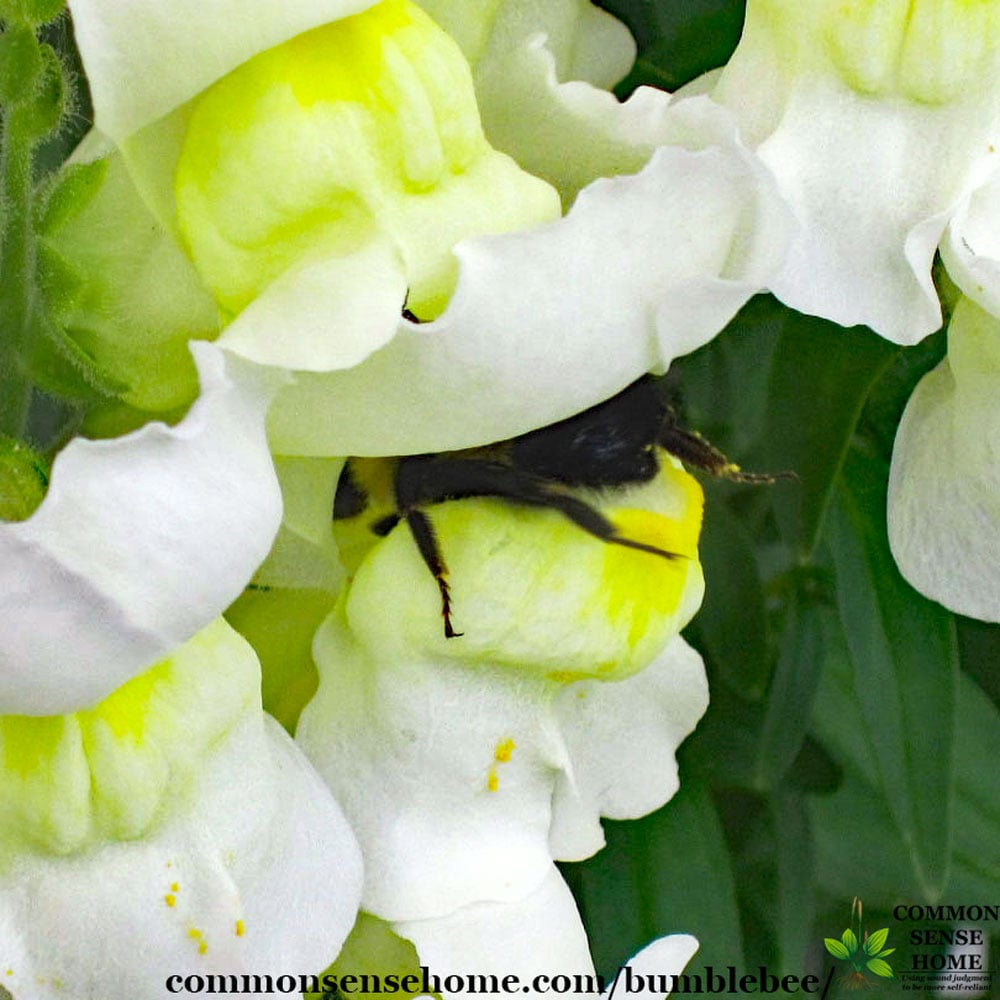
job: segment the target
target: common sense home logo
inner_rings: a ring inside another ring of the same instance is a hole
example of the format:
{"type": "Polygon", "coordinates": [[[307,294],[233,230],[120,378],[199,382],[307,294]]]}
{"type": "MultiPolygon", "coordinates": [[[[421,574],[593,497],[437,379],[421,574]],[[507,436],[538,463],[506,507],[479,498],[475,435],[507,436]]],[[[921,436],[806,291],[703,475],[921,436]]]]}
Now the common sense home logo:
{"type": "Polygon", "coordinates": [[[856,896],[852,902],[850,924],[843,932],[839,940],[835,938],[824,938],[826,950],[837,959],[849,963],[850,969],[843,978],[847,987],[866,988],[873,981],[870,977],[886,980],[895,978],[894,971],[886,959],[896,948],[886,947],[889,931],[888,926],[869,933],[863,929],[862,903],[856,896]]]}

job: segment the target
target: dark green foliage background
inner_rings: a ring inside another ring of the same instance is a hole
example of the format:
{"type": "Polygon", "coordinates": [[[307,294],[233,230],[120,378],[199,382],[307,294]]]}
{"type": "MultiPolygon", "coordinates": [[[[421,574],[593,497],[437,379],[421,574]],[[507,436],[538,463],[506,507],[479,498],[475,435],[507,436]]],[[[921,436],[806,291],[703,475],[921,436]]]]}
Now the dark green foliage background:
{"type": "MultiPolygon", "coordinates": [[[[1000,903],[1000,626],[964,620],[921,597],[898,575],[886,541],[885,493],[895,429],[914,384],[946,353],[943,330],[911,349],[899,349],[864,328],[846,329],[787,309],[770,296],[759,296],[712,344],[673,365],[669,376],[686,420],[749,470],[795,469],[802,483],[757,487],[708,482],[702,554],[707,580],[706,604],[685,635],[706,659],[713,697],[708,713],[681,751],[682,791],[663,810],[638,822],[607,823],[608,848],[586,863],[563,866],[591,933],[598,969],[607,976],[630,954],[656,935],[687,930],[702,940],[691,971],[706,965],[825,975],[833,962],[821,943],[848,927],[852,897],[863,900],[866,931],[889,925],[893,968],[908,969],[907,926],[891,919],[894,904],[1000,903]]],[[[640,46],[639,59],[619,96],[644,83],[672,89],[726,62],[739,37],[744,4],[725,0],[604,0],[603,6],[630,25],[640,46]]],[[[899,985],[879,981],[877,996],[903,995],[899,985]]],[[[986,926],[995,956],[1000,947],[995,924],[986,926]]],[[[830,995],[843,995],[837,979],[830,995]]]]}

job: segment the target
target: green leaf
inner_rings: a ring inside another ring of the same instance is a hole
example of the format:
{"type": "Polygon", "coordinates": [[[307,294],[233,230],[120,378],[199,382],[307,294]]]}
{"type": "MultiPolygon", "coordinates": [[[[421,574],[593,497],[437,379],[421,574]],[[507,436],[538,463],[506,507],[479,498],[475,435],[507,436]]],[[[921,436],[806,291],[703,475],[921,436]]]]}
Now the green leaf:
{"type": "Polygon", "coordinates": [[[808,953],[814,944],[815,902],[815,869],[812,830],[804,796],[797,789],[785,788],[770,798],[770,808],[775,834],[775,849],[777,864],[777,897],[776,934],[781,975],[795,974],[806,966],[808,953]]]}
{"type": "Polygon", "coordinates": [[[959,691],[959,718],[963,721],[958,730],[956,768],[958,776],[955,815],[954,875],[948,889],[957,899],[983,895],[1000,895],[1000,769],[996,766],[1000,757],[1000,711],[975,682],[962,674],[959,691]]]}
{"type": "Polygon", "coordinates": [[[699,552],[706,579],[706,596],[696,622],[702,644],[730,688],[749,700],[760,700],[766,687],[770,669],[767,650],[764,593],[753,548],[745,528],[713,489],[706,492],[706,511],[699,552]]]}
{"type": "Polygon", "coordinates": [[[830,938],[824,938],[824,944],[828,952],[838,959],[849,959],[850,953],[846,947],[841,942],[836,939],[830,938]]]}
{"type": "Polygon", "coordinates": [[[896,952],[896,948],[889,948],[882,950],[874,957],[883,958],[896,952]]]}
{"type": "Polygon", "coordinates": [[[899,349],[864,328],[844,329],[831,322],[788,312],[772,363],[766,438],[767,467],[774,469],[791,469],[797,473],[802,487],[775,490],[773,501],[781,531],[786,543],[802,556],[810,556],[818,538],[836,479],[870,388],[899,349]]]}
{"type": "Polygon", "coordinates": [[[889,931],[888,927],[877,930],[870,934],[864,942],[864,950],[869,955],[878,955],[885,944],[888,936],[889,931]]]}
{"type": "Polygon", "coordinates": [[[739,39],[742,28],[744,4],[739,0],[688,0],[683,4],[671,4],[647,0],[608,0],[601,5],[626,22],[636,36],[640,46],[640,53],[634,70],[618,88],[619,96],[625,96],[638,85],[649,84],[672,90],[709,70],[722,65],[729,59],[739,39]]]}
{"type": "Polygon", "coordinates": [[[922,899],[903,841],[881,794],[854,773],[848,773],[841,788],[835,794],[812,797],[811,814],[816,846],[817,884],[822,885],[825,892],[848,899],[858,893],[869,906],[888,910],[900,899],[922,899]]]}
{"type": "Polygon", "coordinates": [[[582,864],[560,865],[576,897],[592,946],[598,972],[611,975],[621,962],[657,936],[679,932],[693,933],[701,943],[698,961],[721,966],[742,961],[742,940],[730,859],[712,798],[706,785],[683,774],[680,792],[663,809],[637,822],[606,822],[607,848],[582,864]]]}
{"type": "Polygon", "coordinates": [[[831,616],[832,610],[821,606],[818,599],[806,592],[804,588],[797,588],[791,598],[781,642],[780,653],[768,694],[766,711],[758,745],[754,774],[756,787],[767,788],[776,786],[795,760],[802,746],[821,675],[823,642],[823,618],[831,616]]]}
{"type": "Polygon", "coordinates": [[[876,958],[872,958],[866,963],[869,970],[877,976],[888,979],[895,978],[893,971],[890,965],[882,959],[876,958]]]}
{"type": "Polygon", "coordinates": [[[900,576],[887,545],[885,519],[887,469],[881,460],[853,451],[849,454],[830,513],[827,535],[836,572],[838,604],[853,673],[852,685],[858,723],[867,749],[861,753],[898,830],[924,898],[937,899],[947,880],[951,838],[958,659],[953,617],[941,607],[917,594],[900,576]]]}
{"type": "Polygon", "coordinates": [[[849,954],[852,955],[858,950],[859,943],[856,934],[849,928],[842,933],[841,939],[849,954]]]}

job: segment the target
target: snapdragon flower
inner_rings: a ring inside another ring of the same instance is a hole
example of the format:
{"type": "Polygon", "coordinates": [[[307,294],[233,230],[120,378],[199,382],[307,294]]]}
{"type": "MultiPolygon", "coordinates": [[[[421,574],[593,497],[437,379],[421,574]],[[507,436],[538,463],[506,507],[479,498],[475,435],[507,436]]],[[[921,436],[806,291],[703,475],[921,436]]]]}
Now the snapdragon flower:
{"type": "MultiPolygon", "coordinates": [[[[413,942],[420,962],[440,975],[443,986],[449,975],[492,974],[502,981],[505,976],[517,976],[526,997],[542,997],[572,981],[574,996],[609,996],[614,986],[609,984],[602,994],[588,985],[598,983],[586,939],[572,895],[554,866],[539,886],[525,899],[515,902],[484,902],[473,904],[443,918],[397,923],[394,928],[403,937],[413,942]]],[[[665,977],[681,974],[699,945],[691,935],[678,934],[654,940],[626,963],[635,975],[665,977]]],[[[442,996],[454,1000],[475,995],[472,990],[459,992],[442,988],[442,996]]],[[[661,1000],[665,993],[646,991],[633,994],[661,1000]]]]}
{"type": "Polygon", "coordinates": [[[948,356],[919,382],[907,405],[894,442],[888,494],[888,531],[893,553],[902,573],[919,591],[956,612],[989,621],[1000,621],[1000,581],[996,560],[1000,551],[997,494],[997,424],[1000,414],[995,397],[995,384],[1000,365],[1000,248],[997,242],[997,223],[1000,218],[1000,176],[996,175],[969,195],[953,215],[940,248],[949,276],[962,292],[948,325],[948,356]]]}
{"type": "Polygon", "coordinates": [[[220,620],[94,706],[68,715],[0,715],[0,784],[5,807],[0,822],[0,983],[17,1000],[48,1000],[69,995],[85,1000],[118,1000],[162,994],[168,976],[242,973],[280,975],[292,969],[319,970],[333,959],[354,921],[362,873],[357,844],[333,799],[283,731],[261,712],[259,667],[250,646],[220,620]]]}
{"type": "Polygon", "coordinates": [[[994,42],[1000,29],[1000,7],[995,2],[863,0],[846,4],[830,0],[749,0],[743,37],[727,67],[694,84],[735,111],[746,140],[771,170],[802,224],[783,270],[770,285],[777,296],[794,308],[848,325],[866,324],[897,344],[912,344],[941,325],[940,305],[931,279],[931,264],[949,220],[996,171],[1000,124],[1000,51],[994,42]]]}
{"type": "Polygon", "coordinates": [[[767,174],[738,143],[731,118],[704,99],[674,106],[667,95],[648,90],[624,106],[589,82],[556,83],[557,67],[606,84],[632,53],[622,28],[588,4],[427,5],[476,60],[471,72],[455,42],[414,4],[391,0],[366,8],[332,2],[301,20],[260,9],[258,27],[216,44],[228,7],[218,4],[184,18],[186,62],[206,66],[180,87],[178,67],[150,60],[133,88],[114,87],[131,68],[126,55],[146,6],[121,15],[117,3],[85,0],[72,5],[85,68],[99,79],[94,88],[96,128],[115,139],[138,191],[164,231],[187,248],[197,278],[222,310],[222,345],[253,360],[297,371],[296,381],[279,394],[271,420],[272,445],[278,454],[400,453],[454,447],[507,437],[583,409],[712,337],[779,264],[791,224],[767,174]],[[503,120],[495,109],[524,107],[528,82],[537,81],[538,108],[503,120]],[[480,130],[477,102],[494,109],[486,123],[490,146],[480,130]],[[598,51],[611,50],[611,73],[598,71],[598,51]],[[533,60],[531,74],[511,72],[521,58],[533,60]],[[560,200],[553,183],[573,212],[560,221],[560,200]],[[544,182],[517,165],[521,160],[545,176],[544,182]],[[425,323],[400,316],[404,304],[425,323]],[[572,178],[558,167],[574,161],[572,178]],[[630,174],[602,182],[603,173],[630,174]]]}
{"type": "Polygon", "coordinates": [[[700,604],[704,584],[696,549],[701,517],[701,492],[695,480],[669,461],[656,480],[599,498],[600,508],[622,535],[676,554],[671,558],[599,541],[553,511],[525,510],[495,500],[469,499],[434,506],[433,523],[448,568],[457,638],[445,638],[441,625],[441,596],[403,523],[364,556],[338,606],[316,634],[313,650],[320,674],[319,690],[303,713],[295,736],[335,793],[358,835],[367,862],[363,909],[393,923],[444,917],[474,903],[522,901],[550,875],[553,859],[580,860],[604,846],[599,816],[634,819],[659,807],[677,791],[677,770],[672,754],[708,705],[702,660],[676,635],[700,604]]]}
{"type": "Polygon", "coordinates": [[[30,518],[0,525],[0,586],[6,625],[0,636],[0,712],[30,715],[65,713],[88,707],[174,650],[215,618],[236,598],[268,551],[281,520],[281,499],[264,432],[265,412],[279,381],[273,373],[255,370],[206,343],[195,350],[203,393],[182,421],[173,427],[154,422],[125,437],[98,441],[75,439],[56,457],[47,494],[30,518]]]}
{"type": "Polygon", "coordinates": [[[893,554],[903,574],[918,590],[956,612],[989,621],[1000,621],[1000,529],[1000,491],[997,479],[1000,412],[996,398],[997,377],[1000,372],[1000,320],[967,297],[958,303],[948,328],[948,356],[918,384],[907,405],[894,442],[888,501],[888,525],[893,554]]]}

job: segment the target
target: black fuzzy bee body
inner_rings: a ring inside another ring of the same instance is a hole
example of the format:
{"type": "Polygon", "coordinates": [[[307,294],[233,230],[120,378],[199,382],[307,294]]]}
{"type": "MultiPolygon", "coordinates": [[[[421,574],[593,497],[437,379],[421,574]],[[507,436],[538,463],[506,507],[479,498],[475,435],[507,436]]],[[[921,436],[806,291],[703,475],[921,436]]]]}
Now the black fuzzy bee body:
{"type": "MultiPolygon", "coordinates": [[[[620,535],[614,524],[597,509],[571,492],[578,488],[612,488],[651,481],[659,473],[661,448],[688,464],[712,474],[744,482],[770,482],[782,477],[744,473],[708,442],[680,426],[673,411],[662,402],[655,378],[646,376],[601,404],[554,424],[486,448],[408,456],[396,459],[392,474],[393,513],[374,520],[369,528],[378,536],[386,535],[404,520],[440,591],[445,634],[449,639],[462,634],[453,629],[446,563],[426,507],[449,500],[476,497],[495,497],[516,505],[554,509],[585,531],[607,543],[628,547],[667,559],[678,559],[681,555],[620,535]]],[[[334,519],[358,516],[366,509],[368,498],[349,459],[336,491],[334,519]]]]}

